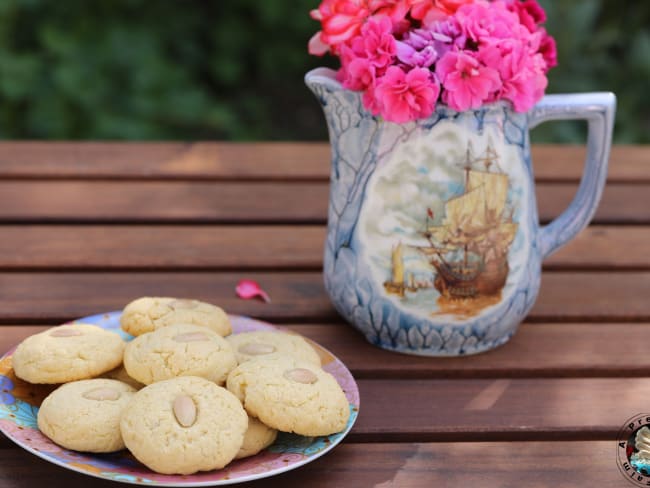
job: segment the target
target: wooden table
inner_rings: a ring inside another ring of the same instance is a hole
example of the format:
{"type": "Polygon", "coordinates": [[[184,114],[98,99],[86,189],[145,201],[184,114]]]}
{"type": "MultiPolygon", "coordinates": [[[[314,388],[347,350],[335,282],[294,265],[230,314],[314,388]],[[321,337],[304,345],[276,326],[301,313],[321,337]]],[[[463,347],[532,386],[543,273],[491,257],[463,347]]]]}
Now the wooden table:
{"type": "MultiPolygon", "coordinates": [[[[522,486],[630,486],[619,473],[615,461],[617,431],[630,416],[650,410],[650,147],[617,147],[613,149],[608,186],[593,225],[546,263],[540,296],[526,323],[508,345],[487,354],[459,359],[429,359],[389,353],[370,346],[336,315],[323,289],[321,271],[328,194],[329,150],[325,144],[196,144],[0,143],[0,349],[4,351],[30,334],[69,319],[118,308],[140,295],[190,296],[221,304],[227,311],[284,324],[327,347],[346,363],[358,381],[361,395],[361,415],[346,441],[320,460],[257,485],[280,487],[443,486],[517,487],[522,486]],[[272,304],[237,300],[233,289],[240,278],[257,279],[272,296],[272,304]]],[[[541,219],[547,222],[567,205],[576,188],[585,152],[580,148],[547,146],[534,148],[541,219]]],[[[20,449],[0,436],[0,487],[117,486],[53,466],[20,449]]]]}

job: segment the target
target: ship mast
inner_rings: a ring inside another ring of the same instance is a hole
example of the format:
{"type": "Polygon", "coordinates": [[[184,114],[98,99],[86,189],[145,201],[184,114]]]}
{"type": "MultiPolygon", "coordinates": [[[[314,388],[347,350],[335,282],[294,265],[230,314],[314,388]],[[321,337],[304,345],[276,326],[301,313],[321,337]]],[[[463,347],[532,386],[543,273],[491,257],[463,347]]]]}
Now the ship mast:
{"type": "Polygon", "coordinates": [[[485,156],[479,157],[474,161],[484,163],[486,172],[490,172],[490,170],[493,165],[496,166],[497,171],[503,173],[502,169],[498,163],[498,155],[494,147],[493,141],[491,136],[488,137],[488,144],[487,148],[485,152],[485,156]]]}
{"type": "Polygon", "coordinates": [[[469,186],[469,182],[470,172],[472,169],[472,158],[473,160],[472,147],[471,142],[468,142],[468,145],[466,153],[466,159],[465,164],[463,168],[465,172],[465,194],[469,186]]]}
{"type": "MultiPolygon", "coordinates": [[[[473,154],[471,141],[468,141],[468,144],[466,154],[466,159],[464,167],[465,175],[465,188],[464,193],[466,193],[469,186],[470,171],[472,170],[473,154]]],[[[464,246],[464,265],[466,269],[468,265],[468,245],[467,242],[464,246]]]]}

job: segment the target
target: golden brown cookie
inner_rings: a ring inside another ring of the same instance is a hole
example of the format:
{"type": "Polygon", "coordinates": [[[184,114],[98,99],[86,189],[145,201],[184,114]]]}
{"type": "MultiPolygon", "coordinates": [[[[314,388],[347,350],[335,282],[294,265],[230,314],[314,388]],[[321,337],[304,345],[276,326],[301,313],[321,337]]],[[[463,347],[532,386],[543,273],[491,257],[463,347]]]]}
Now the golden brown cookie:
{"type": "Polygon", "coordinates": [[[136,336],[170,325],[182,323],[207,327],[222,336],[229,335],[232,331],[231,323],[226,313],[220,308],[214,305],[196,300],[161,297],[143,297],[130,302],[123,311],[120,321],[122,329],[131,335],[136,336]]]}
{"type": "Polygon", "coordinates": [[[249,416],[248,428],[244,437],[243,443],[235,459],[239,459],[252,456],[257,454],[261,451],[274,443],[277,436],[277,430],[270,427],[264,424],[256,418],[249,416]]]}
{"type": "Polygon", "coordinates": [[[230,335],[227,339],[233,346],[239,364],[240,364],[252,358],[264,356],[269,354],[278,353],[295,357],[300,360],[307,361],[321,367],[321,361],[319,355],[309,343],[302,337],[296,334],[292,334],[278,331],[254,331],[230,335]]]}
{"type": "Polygon", "coordinates": [[[278,430],[308,436],[323,436],[342,431],[346,426],[349,416],[349,404],[341,388],[333,376],[311,363],[298,360],[292,357],[276,354],[250,360],[241,364],[230,373],[227,382],[227,388],[239,398],[250,415],[256,417],[265,424],[278,430]]]}
{"type": "Polygon", "coordinates": [[[123,438],[127,447],[138,460],[156,472],[167,474],[186,474],[222,468],[234,458],[242,445],[249,419],[237,398],[225,389],[203,378],[186,376],[151,384],[136,393],[124,412],[120,426],[123,438]]]}
{"type": "Polygon", "coordinates": [[[143,388],[146,385],[140,382],[129,376],[123,364],[120,364],[119,366],[99,376],[98,378],[102,378],[118,380],[131,386],[136,390],[143,388]]]}
{"type": "Polygon", "coordinates": [[[169,326],[138,336],[127,344],[124,355],[124,366],[129,376],[144,384],[148,384],[181,376],[199,376],[220,384],[224,383],[228,374],[237,364],[233,350],[229,342],[213,331],[204,327],[186,324],[178,324],[169,326]]]}
{"type": "Polygon", "coordinates": [[[94,325],[84,324],[75,324],[56,327],[26,338],[15,350],[12,360],[16,376],[31,383],[55,384],[95,377],[116,367],[121,363],[125,344],[119,335],[94,325]]]}
{"type": "Polygon", "coordinates": [[[130,386],[117,380],[103,379],[91,379],[66,383],[55,390],[43,401],[38,412],[37,422],[41,432],[57,444],[68,449],[80,451],[104,453],[124,449],[125,445],[122,439],[119,426],[122,413],[136,391],[130,386]]]}

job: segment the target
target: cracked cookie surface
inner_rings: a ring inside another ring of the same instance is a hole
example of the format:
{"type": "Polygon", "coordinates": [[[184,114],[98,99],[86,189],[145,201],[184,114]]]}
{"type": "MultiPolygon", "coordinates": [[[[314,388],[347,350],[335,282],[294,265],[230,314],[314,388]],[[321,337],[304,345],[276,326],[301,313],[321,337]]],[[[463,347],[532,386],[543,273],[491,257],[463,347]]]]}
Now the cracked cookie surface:
{"type": "Polygon", "coordinates": [[[344,430],[349,417],[349,404],[342,389],[333,376],[311,363],[278,354],[271,354],[242,363],[229,374],[226,387],[239,398],[248,413],[260,420],[265,424],[278,430],[308,436],[316,436],[329,435],[344,430]]]}
{"type": "Polygon", "coordinates": [[[187,324],[177,324],[168,326],[139,336],[127,344],[124,354],[124,366],[129,376],[141,383],[148,384],[181,376],[199,376],[219,384],[223,384],[228,374],[237,364],[233,350],[229,342],[213,331],[199,326],[187,324]]]}
{"type": "Polygon", "coordinates": [[[321,363],[320,357],[314,348],[302,337],[296,334],[292,334],[278,331],[255,331],[230,335],[227,339],[232,345],[239,364],[254,358],[276,353],[288,355],[292,356],[298,359],[312,363],[320,367],[321,363]]]}
{"type": "Polygon", "coordinates": [[[188,474],[222,468],[233,459],[241,447],[248,424],[248,416],[237,398],[225,389],[203,378],[187,376],[155,383],[144,388],[135,394],[123,414],[120,427],[126,446],[138,460],[156,472],[167,474],[188,474]]]}
{"type": "Polygon", "coordinates": [[[59,445],[72,450],[98,453],[119,451],[125,447],[120,431],[120,420],[123,412],[136,390],[121,381],[107,379],[92,379],[76,381],[62,385],[45,398],[38,412],[37,420],[38,426],[42,433],[59,445]]]}
{"type": "Polygon", "coordinates": [[[121,328],[127,333],[136,336],[167,326],[180,323],[197,325],[211,329],[223,337],[229,335],[233,330],[228,316],[221,308],[214,305],[196,300],[165,297],[142,297],[131,302],[125,307],[120,319],[121,328]]]}
{"type": "Polygon", "coordinates": [[[121,363],[125,343],[118,334],[107,331],[97,326],[79,323],[71,325],[62,325],[28,337],[18,346],[13,355],[13,365],[16,376],[31,383],[42,384],[56,384],[95,377],[116,367],[121,363]]]}

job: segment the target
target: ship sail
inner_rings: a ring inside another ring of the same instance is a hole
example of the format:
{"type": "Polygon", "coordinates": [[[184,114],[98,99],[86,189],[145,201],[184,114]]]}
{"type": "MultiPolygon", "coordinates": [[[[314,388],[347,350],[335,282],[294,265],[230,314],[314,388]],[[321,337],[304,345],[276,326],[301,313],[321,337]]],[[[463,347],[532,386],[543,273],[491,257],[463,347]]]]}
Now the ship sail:
{"type": "Polygon", "coordinates": [[[403,257],[402,244],[400,243],[393,249],[392,258],[392,283],[396,285],[400,285],[404,283],[404,272],[403,257]]]}
{"type": "Polygon", "coordinates": [[[471,191],[482,187],[484,191],[486,217],[489,221],[494,222],[500,219],[506,204],[509,182],[507,174],[498,173],[490,173],[481,171],[469,170],[467,191],[471,191]]]}
{"type": "Polygon", "coordinates": [[[491,230],[500,225],[500,220],[506,205],[508,186],[508,175],[469,170],[466,192],[447,201],[445,205],[445,218],[441,226],[430,227],[428,231],[432,238],[445,245],[464,246],[482,239],[491,230]]]}
{"type": "Polygon", "coordinates": [[[490,225],[487,220],[485,191],[484,187],[478,187],[446,202],[445,207],[446,215],[442,226],[431,227],[427,230],[435,240],[447,246],[463,246],[468,244],[484,233],[490,225]]]}

